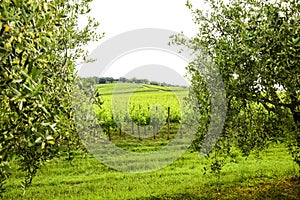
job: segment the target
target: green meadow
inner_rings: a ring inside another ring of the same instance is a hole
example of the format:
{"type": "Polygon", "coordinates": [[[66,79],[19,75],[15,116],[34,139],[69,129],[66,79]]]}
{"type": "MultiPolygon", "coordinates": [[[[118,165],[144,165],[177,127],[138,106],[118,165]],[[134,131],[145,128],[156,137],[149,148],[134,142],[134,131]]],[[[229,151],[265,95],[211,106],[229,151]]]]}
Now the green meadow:
{"type": "MultiPolygon", "coordinates": [[[[87,153],[83,153],[76,155],[73,161],[69,162],[63,158],[53,160],[45,165],[37,175],[34,180],[32,185],[23,196],[20,188],[20,184],[22,180],[22,174],[17,173],[9,180],[4,194],[3,199],[114,199],[299,199],[300,183],[296,176],[299,176],[299,168],[293,161],[283,144],[274,144],[267,150],[261,153],[260,158],[255,154],[251,154],[249,158],[242,157],[240,153],[236,150],[236,157],[228,164],[224,166],[219,176],[204,170],[204,167],[209,167],[211,161],[209,158],[199,159],[198,153],[187,150],[180,158],[165,168],[157,171],[146,173],[129,173],[116,171],[104,165],[99,161],[87,153]]],[[[157,146],[164,145],[163,142],[148,142],[140,143],[145,150],[153,150],[153,146],[157,146]]],[[[131,148],[129,144],[126,150],[134,150],[135,147],[131,148]]]]}

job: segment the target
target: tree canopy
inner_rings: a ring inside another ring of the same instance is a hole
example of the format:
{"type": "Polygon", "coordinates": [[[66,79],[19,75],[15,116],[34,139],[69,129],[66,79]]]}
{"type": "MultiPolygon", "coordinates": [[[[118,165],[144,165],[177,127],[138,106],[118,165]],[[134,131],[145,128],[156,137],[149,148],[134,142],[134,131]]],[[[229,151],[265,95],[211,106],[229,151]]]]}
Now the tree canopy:
{"type": "Polygon", "coordinates": [[[53,1],[35,0],[2,0],[0,6],[0,124],[0,189],[12,171],[9,162],[16,159],[23,171],[27,174],[23,184],[24,189],[30,184],[33,177],[36,172],[44,162],[58,155],[64,151],[69,151],[71,146],[76,146],[78,142],[72,121],[71,92],[76,74],[74,70],[76,63],[79,59],[85,59],[87,54],[82,47],[90,41],[99,39],[101,36],[94,31],[99,24],[90,17],[86,26],[81,29],[77,26],[79,16],[88,14],[90,10],[89,5],[90,0],[57,0],[53,1]]]}
{"type": "MultiPolygon", "coordinates": [[[[216,0],[205,1],[210,5],[210,9],[206,11],[195,9],[189,1],[185,4],[192,11],[195,24],[199,27],[197,35],[189,40],[186,40],[178,34],[173,41],[186,46],[195,51],[207,56],[211,59],[211,64],[217,68],[222,77],[226,91],[228,109],[225,127],[219,143],[215,147],[229,152],[234,142],[247,156],[250,151],[265,148],[270,141],[284,141],[289,147],[296,162],[300,165],[300,136],[299,132],[300,126],[300,29],[300,3],[296,0],[276,0],[272,1],[250,0],[235,0],[227,2],[216,0]]],[[[204,56],[200,56],[188,65],[188,69],[191,75],[193,87],[198,94],[198,100],[203,106],[204,99],[210,98],[208,92],[205,88],[205,82],[199,71],[204,56]]]]}

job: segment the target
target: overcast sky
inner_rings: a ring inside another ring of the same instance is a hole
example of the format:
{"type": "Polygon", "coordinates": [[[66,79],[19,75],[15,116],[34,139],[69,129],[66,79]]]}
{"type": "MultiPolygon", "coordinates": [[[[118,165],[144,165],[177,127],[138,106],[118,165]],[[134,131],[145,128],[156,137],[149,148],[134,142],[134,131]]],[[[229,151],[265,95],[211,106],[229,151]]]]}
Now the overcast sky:
{"type": "MultiPolygon", "coordinates": [[[[93,50],[104,42],[123,32],[144,28],[159,28],[171,30],[177,32],[183,32],[186,36],[191,37],[197,33],[197,27],[193,22],[191,12],[185,5],[185,0],[94,0],[91,4],[92,11],[90,15],[96,18],[100,22],[100,26],[97,32],[105,32],[105,38],[96,43],[91,43],[88,48],[92,52],[93,50]]],[[[113,63],[103,75],[104,76],[111,76],[117,78],[126,74],[130,73],[130,71],[146,65],[162,65],[174,70],[174,73],[178,73],[182,75],[186,73],[184,68],[188,64],[174,55],[166,55],[166,52],[156,51],[140,51],[123,56],[113,63]]],[[[200,0],[190,0],[198,8],[204,8],[204,1],[200,0]]],[[[161,82],[169,82],[173,78],[169,76],[165,76],[161,82]]],[[[155,79],[155,76],[160,77],[157,72],[151,74],[155,79]]],[[[79,22],[84,25],[84,20],[79,22]]],[[[98,56],[97,59],[101,59],[101,55],[98,56]]]]}

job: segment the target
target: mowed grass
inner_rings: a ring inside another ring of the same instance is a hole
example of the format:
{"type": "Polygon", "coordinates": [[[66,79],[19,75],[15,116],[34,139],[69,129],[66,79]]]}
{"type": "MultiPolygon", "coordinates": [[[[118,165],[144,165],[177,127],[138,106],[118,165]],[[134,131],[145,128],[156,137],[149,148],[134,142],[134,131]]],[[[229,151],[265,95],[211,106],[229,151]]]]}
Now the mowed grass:
{"type": "MultiPolygon", "coordinates": [[[[22,173],[14,173],[12,178],[8,181],[3,199],[299,199],[300,184],[299,179],[299,168],[293,161],[283,144],[273,144],[269,149],[261,153],[259,159],[255,154],[251,154],[246,160],[238,151],[237,156],[234,161],[229,163],[224,166],[219,177],[208,171],[205,173],[204,168],[209,166],[211,162],[210,158],[200,159],[197,152],[192,152],[188,150],[176,161],[165,168],[157,171],[146,173],[133,173],[119,172],[104,165],[99,161],[88,154],[77,154],[72,162],[67,161],[62,158],[53,160],[45,165],[38,173],[32,184],[23,197],[20,185],[22,178],[22,173]]],[[[143,143],[145,150],[148,145],[150,151],[155,146],[164,145],[159,142],[148,142],[143,143]]],[[[130,145],[128,145],[126,150],[130,150],[130,145]]]]}

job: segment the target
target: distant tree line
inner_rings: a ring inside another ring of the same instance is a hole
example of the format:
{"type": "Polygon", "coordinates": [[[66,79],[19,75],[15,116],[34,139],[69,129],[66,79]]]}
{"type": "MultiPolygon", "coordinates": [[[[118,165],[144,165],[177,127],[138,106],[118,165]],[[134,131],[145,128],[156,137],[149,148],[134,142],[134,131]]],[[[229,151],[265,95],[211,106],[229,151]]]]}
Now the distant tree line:
{"type": "Polygon", "coordinates": [[[146,79],[139,79],[135,77],[131,78],[119,77],[121,78],[105,77],[95,77],[97,76],[92,77],[84,78],[87,82],[95,84],[101,84],[114,83],[118,82],[127,83],[131,83],[148,84],[160,86],[179,86],[177,85],[169,84],[169,83],[153,81],[146,79]]]}

